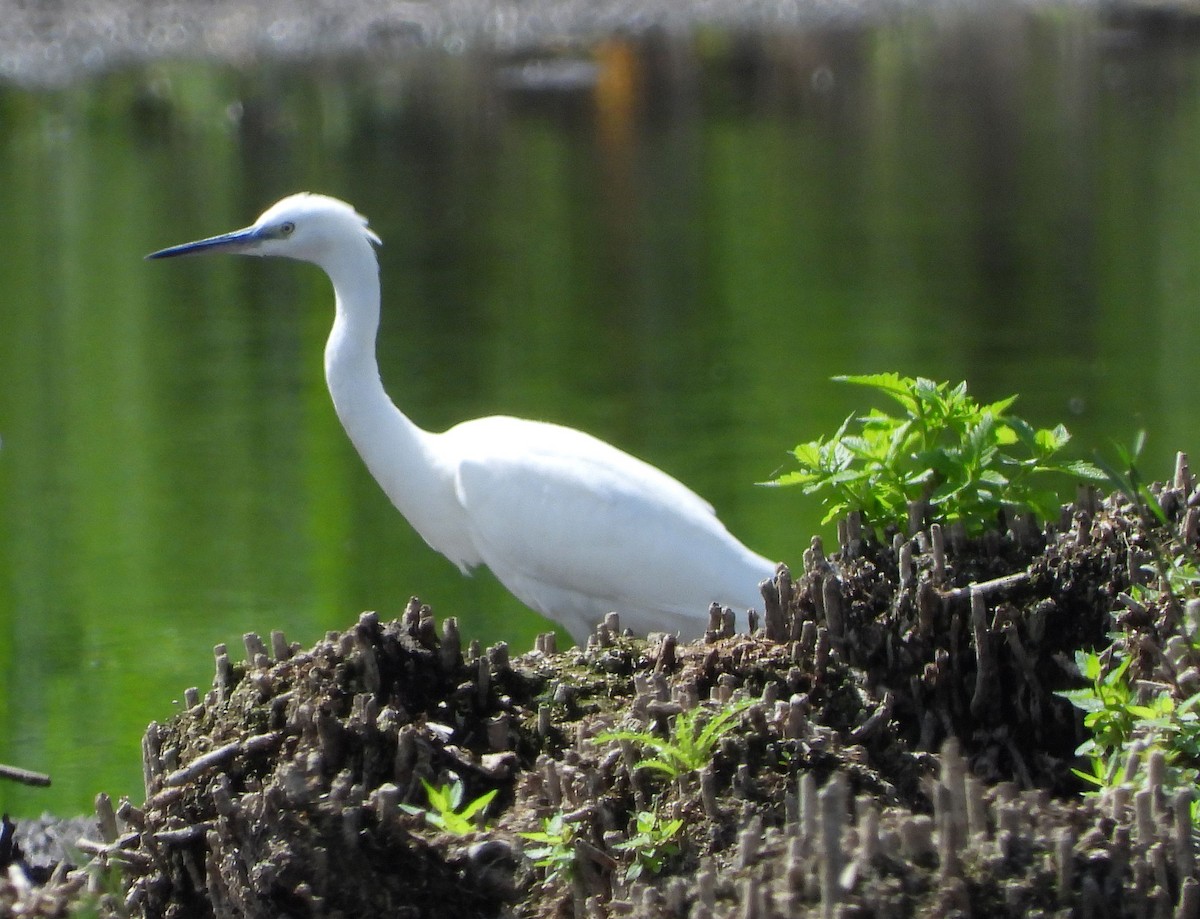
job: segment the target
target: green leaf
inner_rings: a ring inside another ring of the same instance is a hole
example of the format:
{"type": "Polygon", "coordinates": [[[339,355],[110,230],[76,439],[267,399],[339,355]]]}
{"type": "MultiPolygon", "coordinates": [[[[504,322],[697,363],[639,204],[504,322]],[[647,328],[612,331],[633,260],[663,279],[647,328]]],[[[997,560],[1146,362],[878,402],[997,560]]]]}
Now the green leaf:
{"type": "Polygon", "coordinates": [[[800,471],[794,471],[782,474],[772,479],[757,483],[760,485],[770,487],[787,487],[805,484],[818,480],[821,477],[813,473],[800,471]]]}
{"type": "Polygon", "coordinates": [[[1003,417],[1007,411],[1017,400],[1018,396],[1015,394],[1002,399],[980,407],[982,411],[990,414],[997,418],[1003,417]]]}
{"type": "Polygon", "coordinates": [[[460,816],[468,820],[478,814],[485,810],[498,793],[498,789],[494,789],[477,798],[471,802],[460,812],[460,816]]]}
{"type": "Polygon", "coordinates": [[[822,452],[822,444],[819,440],[805,444],[798,445],[793,449],[793,454],[798,462],[803,466],[818,470],[823,467],[822,452]]]}
{"type": "Polygon", "coordinates": [[[1082,460],[1076,460],[1063,463],[1059,468],[1064,472],[1089,481],[1104,481],[1106,477],[1105,473],[1094,463],[1082,460]]]}
{"type": "Polygon", "coordinates": [[[423,815],[428,824],[454,835],[465,835],[476,830],[475,817],[483,812],[497,794],[497,790],[490,791],[462,807],[465,796],[465,785],[456,776],[449,784],[437,788],[423,778],[421,779],[429,804],[428,810],[405,804],[399,806],[408,814],[423,815]]]}
{"type": "Polygon", "coordinates": [[[1036,445],[1047,454],[1056,452],[1064,447],[1070,441],[1070,435],[1064,425],[1060,424],[1051,429],[1041,429],[1036,432],[1035,439],[1036,445]]]}

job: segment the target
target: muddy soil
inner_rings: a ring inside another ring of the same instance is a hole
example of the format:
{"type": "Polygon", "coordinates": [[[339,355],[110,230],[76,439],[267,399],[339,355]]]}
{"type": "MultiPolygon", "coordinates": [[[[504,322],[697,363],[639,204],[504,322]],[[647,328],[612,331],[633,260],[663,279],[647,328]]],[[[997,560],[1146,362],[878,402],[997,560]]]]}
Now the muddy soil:
{"type": "Polygon", "coordinates": [[[372,613],[309,648],[247,634],[240,664],[219,645],[213,688],[169,723],[150,725],[143,744],[148,798],[142,805],[101,801],[99,825],[83,850],[94,857],[90,873],[61,864],[52,879],[0,885],[0,908],[61,917],[85,898],[105,917],[545,917],[1026,916],[1192,916],[1200,914],[1188,789],[1173,791],[1154,757],[1129,787],[1089,798],[1072,770],[1084,733],[1079,712],[1055,692],[1083,684],[1073,662],[1075,650],[1106,647],[1114,630],[1133,659],[1129,675],[1145,687],[1191,696],[1200,658],[1185,625],[1195,615],[1154,590],[1133,599],[1132,585],[1152,583],[1154,555],[1195,557],[1200,497],[1184,465],[1172,486],[1157,488],[1171,524],[1150,523],[1121,497],[1085,495],[1049,528],[1016,519],[976,540],[935,526],[909,538],[864,533],[847,521],[839,550],[827,555],[816,539],[796,577],[784,568],[764,589],[764,611],[736,624],[732,612],[713,609],[706,639],[682,646],[668,636],[632,637],[610,616],[585,647],[555,653],[550,635],[530,654],[463,644],[454,619],[441,623],[415,598],[401,619],[383,623],[372,613]],[[614,730],[669,736],[681,712],[705,720],[732,706],[741,707],[700,768],[673,776],[642,763],[654,749],[614,730]],[[427,820],[425,781],[438,785],[461,781],[467,802],[494,789],[484,826],[461,836],[444,832],[427,820]],[[637,814],[684,821],[660,863],[630,879],[637,814]],[[556,815],[565,817],[559,872],[536,866],[527,837],[556,815]]]}

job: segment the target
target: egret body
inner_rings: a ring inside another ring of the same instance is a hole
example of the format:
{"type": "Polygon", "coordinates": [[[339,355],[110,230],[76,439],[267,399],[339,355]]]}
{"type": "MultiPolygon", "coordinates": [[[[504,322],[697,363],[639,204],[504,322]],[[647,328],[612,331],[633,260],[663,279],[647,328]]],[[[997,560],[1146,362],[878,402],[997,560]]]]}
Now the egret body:
{"type": "Polygon", "coordinates": [[[380,241],[352,206],[329,197],[302,192],[279,201],[247,228],[155,252],[148,259],[212,252],[288,257],[317,264],[332,279],[336,315],[324,352],[326,380],[338,417],[375,480],[422,538],[466,573],[482,563],[522,602],[563,625],[578,642],[610,610],[637,631],[676,631],[688,639],[704,633],[711,601],[742,611],[761,605],[757,583],[774,575],[774,565],[733,538],[704,500],[668,474],[586,433],[554,424],[502,416],[465,421],[440,434],[422,430],[394,405],[382,386],[374,350],[380,315],[379,267],[373,246],[380,241]]]}

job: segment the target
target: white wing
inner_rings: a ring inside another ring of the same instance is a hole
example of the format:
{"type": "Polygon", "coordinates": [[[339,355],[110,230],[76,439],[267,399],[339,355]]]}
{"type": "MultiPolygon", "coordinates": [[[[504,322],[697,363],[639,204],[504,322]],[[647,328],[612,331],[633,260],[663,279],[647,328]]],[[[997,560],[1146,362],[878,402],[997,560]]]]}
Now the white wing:
{"type": "Polygon", "coordinates": [[[772,564],[739,544],[717,519],[710,504],[665,473],[587,434],[560,426],[494,416],[460,424],[443,435],[458,459],[456,491],[479,555],[505,585],[524,602],[568,625],[578,638],[581,617],[596,619],[612,608],[633,617],[634,628],[674,628],[679,614],[700,625],[684,631],[702,631],[709,602],[756,605],[757,581],[772,574],[772,564]]]}

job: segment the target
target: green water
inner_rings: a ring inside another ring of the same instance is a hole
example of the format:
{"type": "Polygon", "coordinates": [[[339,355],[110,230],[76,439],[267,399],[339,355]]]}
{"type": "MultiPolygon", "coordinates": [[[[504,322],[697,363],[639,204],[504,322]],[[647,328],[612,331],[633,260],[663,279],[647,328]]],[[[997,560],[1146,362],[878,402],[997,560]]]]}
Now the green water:
{"type": "Polygon", "coordinates": [[[210,685],[212,645],[277,628],[305,644],[372,609],[394,616],[414,593],[485,643],[505,639],[522,651],[545,626],[484,573],[467,580],[417,538],[379,492],[342,434],[323,386],[320,353],[332,314],[327,281],[308,265],[229,258],[146,264],[144,252],[246,224],[279,196],[307,188],[354,202],[383,238],[382,374],[397,403],[430,429],[486,413],[520,414],[579,426],[662,466],[710,498],[731,528],[760,552],[797,564],[822,513],[799,495],[754,487],[783,465],[787,446],[832,430],[860,402],[827,380],[832,374],[889,369],[969,382],[980,399],[1021,392],[1020,413],[1038,423],[1067,422],[1084,453],[1149,429],[1148,472],[1167,475],[1175,449],[1196,449],[1200,278],[1200,65],[1193,47],[1165,36],[1115,31],[1083,15],[1006,13],[1002,18],[917,21],[877,28],[605,46],[596,87],[549,93],[512,88],[506,62],[465,54],[236,68],[181,62],[116,72],[52,93],[0,87],[0,761],[53,773],[49,792],[0,785],[0,811],[84,810],[99,789],[140,799],[139,737],[147,721],[169,717],[186,687],[210,685]]]}

